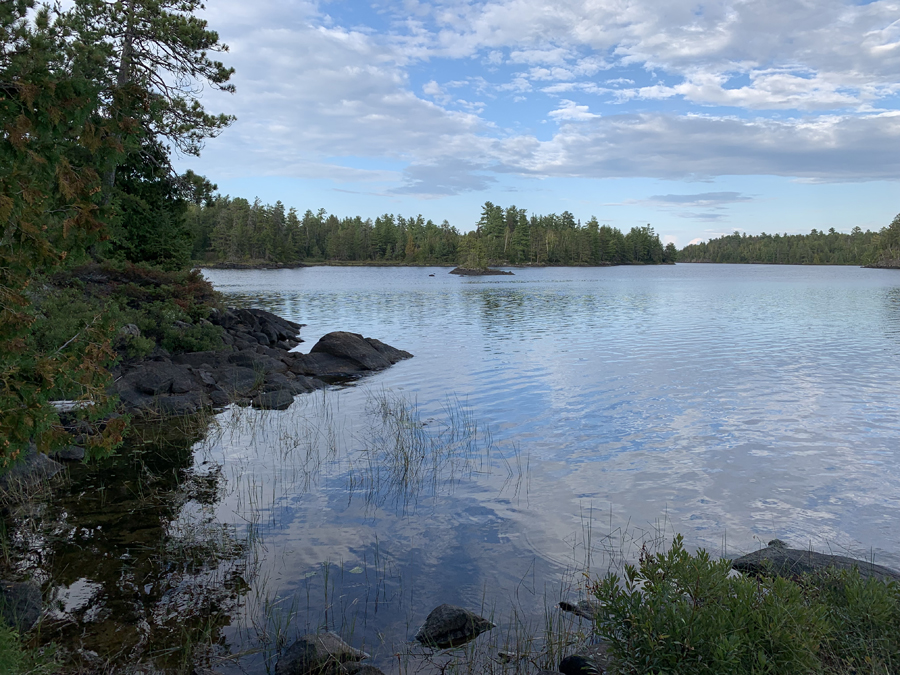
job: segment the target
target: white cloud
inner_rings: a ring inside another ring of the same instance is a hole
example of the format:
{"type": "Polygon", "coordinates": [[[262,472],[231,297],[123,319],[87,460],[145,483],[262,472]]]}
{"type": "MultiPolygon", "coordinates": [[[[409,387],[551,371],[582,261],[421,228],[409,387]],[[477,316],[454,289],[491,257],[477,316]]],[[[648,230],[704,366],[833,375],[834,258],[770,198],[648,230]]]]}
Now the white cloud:
{"type": "MultiPolygon", "coordinates": [[[[223,60],[236,67],[237,96],[208,95],[207,108],[235,113],[240,121],[209,149],[211,174],[274,175],[397,182],[401,166],[408,165],[397,193],[433,196],[489,188],[493,173],[535,176],[702,178],[724,175],[779,175],[811,181],[899,180],[900,121],[888,97],[900,91],[900,31],[895,0],[882,0],[860,7],[833,0],[741,3],[733,0],[702,6],[682,0],[669,3],[665,12],[647,0],[498,0],[483,2],[414,3],[388,33],[343,26],[337,16],[325,17],[314,2],[210,0],[208,14],[212,25],[233,48],[223,60]],[[549,138],[524,131],[542,120],[516,119],[516,110],[491,115],[494,98],[521,102],[545,94],[567,96],[547,117],[560,125],[549,138]],[[599,95],[621,102],[622,114],[600,116],[597,101],[578,98],[599,95]],[[368,158],[391,163],[391,169],[348,169],[346,158],[368,158]],[[648,86],[634,86],[640,72],[663,72],[664,81],[648,86]],[[674,99],[684,102],[680,112],[650,112],[674,99]],[[736,115],[713,114],[709,106],[731,107],[736,115]],[[451,73],[429,70],[438,59],[451,73]],[[775,120],[754,111],[781,111],[775,120]],[[484,69],[493,85],[472,68],[484,69]]],[[[679,206],[710,220],[721,215],[695,195],[696,200],[679,206]]]]}
{"type": "Polygon", "coordinates": [[[587,105],[578,105],[573,101],[563,99],[560,103],[561,107],[549,113],[550,117],[558,121],[582,121],[589,120],[600,117],[600,115],[590,113],[587,105]]]}

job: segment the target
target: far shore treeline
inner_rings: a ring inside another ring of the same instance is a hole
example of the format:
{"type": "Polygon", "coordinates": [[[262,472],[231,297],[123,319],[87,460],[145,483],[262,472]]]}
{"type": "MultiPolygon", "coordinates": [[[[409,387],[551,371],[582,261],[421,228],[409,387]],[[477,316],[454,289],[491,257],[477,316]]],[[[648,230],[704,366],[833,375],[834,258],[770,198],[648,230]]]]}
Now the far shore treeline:
{"type": "Polygon", "coordinates": [[[439,225],[420,216],[408,217],[386,213],[374,219],[358,216],[340,218],[321,209],[300,214],[278,202],[273,206],[240,198],[219,197],[192,206],[187,215],[188,225],[193,237],[193,259],[206,262],[218,262],[250,260],[281,263],[306,262],[369,262],[461,265],[478,268],[488,264],[582,265],[629,264],[655,264],[675,262],[676,250],[674,244],[663,245],[651,226],[634,227],[627,233],[600,223],[593,217],[584,225],[566,210],[563,214],[529,215],[526,210],[511,206],[505,209],[487,201],[473,231],[462,233],[445,220],[439,225]]]}
{"type": "Polygon", "coordinates": [[[461,265],[475,268],[489,264],[530,265],[588,265],[655,264],[677,262],[716,263],[879,265],[894,266],[900,255],[900,216],[877,233],[856,227],[849,233],[813,229],[809,234],[771,234],[749,235],[737,232],[677,250],[672,242],[664,246],[652,226],[633,227],[627,234],[592,217],[584,224],[570,213],[537,215],[511,205],[506,209],[487,201],[472,231],[462,232],[444,220],[440,225],[421,216],[384,214],[373,219],[360,216],[339,217],[322,209],[300,213],[278,201],[275,205],[206,193],[203,199],[190,204],[185,215],[184,241],[190,240],[190,257],[199,264],[242,263],[361,263],[461,265]]]}
{"type": "Polygon", "coordinates": [[[795,264],[826,264],[849,265],[885,264],[900,257],[900,216],[896,216],[890,225],[878,232],[864,231],[855,226],[849,234],[837,232],[833,227],[826,232],[814,229],[808,234],[771,234],[749,235],[737,232],[701,243],[686,246],[678,254],[678,262],[721,263],[795,264]]]}

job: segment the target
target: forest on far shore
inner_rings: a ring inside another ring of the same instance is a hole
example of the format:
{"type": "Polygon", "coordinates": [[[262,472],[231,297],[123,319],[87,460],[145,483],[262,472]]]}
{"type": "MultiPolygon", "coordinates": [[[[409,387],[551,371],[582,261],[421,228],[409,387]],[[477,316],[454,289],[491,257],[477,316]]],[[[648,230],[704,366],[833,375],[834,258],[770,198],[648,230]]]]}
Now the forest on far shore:
{"type": "Polygon", "coordinates": [[[358,216],[340,218],[321,209],[315,213],[309,210],[302,215],[278,202],[273,206],[238,198],[216,197],[191,206],[185,218],[193,238],[192,258],[202,262],[235,262],[248,260],[281,263],[308,262],[374,262],[416,264],[442,264],[481,267],[487,264],[588,265],[621,264],[654,264],[675,262],[676,249],[673,243],[664,246],[651,226],[634,227],[627,233],[600,223],[594,218],[583,224],[570,213],[529,216],[525,210],[512,206],[505,209],[490,202],[485,203],[474,231],[462,233],[445,220],[439,225],[420,216],[408,217],[385,214],[373,219],[358,216]]]}
{"type": "Polygon", "coordinates": [[[876,232],[854,227],[849,234],[837,232],[833,227],[826,232],[814,229],[808,234],[771,234],[749,235],[737,232],[701,243],[685,246],[678,254],[678,262],[789,264],[822,264],[855,265],[875,264],[900,257],[900,216],[896,216],[890,225],[876,232]]]}
{"type": "Polygon", "coordinates": [[[749,234],[736,232],[677,250],[673,242],[664,245],[650,224],[623,232],[592,217],[584,224],[566,210],[562,214],[536,215],[514,206],[504,208],[487,201],[473,231],[461,232],[445,220],[440,225],[419,215],[411,217],[386,213],[373,219],[357,216],[341,218],[322,209],[300,213],[278,201],[274,206],[210,193],[208,185],[204,197],[189,204],[185,214],[184,246],[190,246],[190,258],[201,263],[264,263],[341,262],[408,264],[439,264],[478,267],[490,264],[575,265],[657,264],[670,262],[867,265],[900,258],[900,216],[877,232],[854,227],[849,233],[813,229],[809,234],[749,234]]]}

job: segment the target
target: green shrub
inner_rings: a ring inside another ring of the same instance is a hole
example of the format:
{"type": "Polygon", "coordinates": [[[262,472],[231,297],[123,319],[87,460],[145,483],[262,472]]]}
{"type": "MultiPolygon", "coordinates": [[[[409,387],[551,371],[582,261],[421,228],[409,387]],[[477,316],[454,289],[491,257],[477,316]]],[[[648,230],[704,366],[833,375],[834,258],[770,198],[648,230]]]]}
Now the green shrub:
{"type": "Polygon", "coordinates": [[[0,617],[0,673],[7,675],[39,675],[52,672],[56,669],[54,661],[54,650],[50,649],[43,651],[31,650],[22,645],[18,631],[8,626],[0,617]]]}
{"type": "Polygon", "coordinates": [[[768,580],[729,576],[730,560],[713,560],[701,549],[695,556],[686,552],[679,534],[668,552],[659,554],[642,553],[639,567],[626,566],[624,586],[616,575],[610,575],[595,585],[594,592],[602,604],[595,629],[607,642],[621,674],[728,675],[747,674],[798,675],[817,671],[819,664],[818,649],[827,634],[828,627],[823,606],[807,601],[800,586],[786,579],[768,580]]]}
{"type": "Polygon", "coordinates": [[[829,570],[818,574],[805,576],[801,582],[809,596],[826,607],[826,616],[829,626],[829,637],[824,652],[824,657],[829,670],[836,673],[900,673],[900,585],[896,582],[886,583],[872,578],[864,579],[857,571],[829,570]]]}
{"type": "Polygon", "coordinates": [[[607,643],[620,675],[743,675],[825,673],[836,675],[895,675],[900,672],[900,584],[863,578],[857,570],[827,570],[795,580],[780,578],[753,578],[732,574],[730,560],[714,560],[702,549],[692,556],[685,550],[679,534],[668,552],[657,554],[642,551],[638,567],[626,565],[624,580],[610,574],[591,589],[601,602],[594,629],[607,643]]]}

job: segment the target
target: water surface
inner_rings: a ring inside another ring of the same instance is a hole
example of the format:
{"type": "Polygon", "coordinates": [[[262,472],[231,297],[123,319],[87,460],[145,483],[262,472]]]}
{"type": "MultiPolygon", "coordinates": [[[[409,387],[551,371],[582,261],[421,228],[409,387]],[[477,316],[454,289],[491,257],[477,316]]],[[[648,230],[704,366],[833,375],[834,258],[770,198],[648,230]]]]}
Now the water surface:
{"type": "Polygon", "coordinates": [[[298,399],[287,412],[225,411],[207,440],[197,443],[184,475],[214,482],[214,497],[187,496],[161,517],[169,541],[180,541],[199,523],[236,541],[215,571],[241,589],[216,626],[222,653],[268,645],[235,661],[249,672],[263,672],[279,642],[323,625],[354,636],[386,671],[403,668],[396,656],[433,606],[446,602],[494,613],[502,631],[510,628],[509,609],[540,618],[544,605],[575,589],[573,570],[605,571],[610,552],[637,553],[622,537],[681,532],[689,545],[734,557],[777,537],[795,546],[849,553],[900,569],[900,482],[897,384],[900,380],[900,276],[896,271],[835,267],[677,265],[660,267],[515,269],[515,277],[455,277],[445,268],[320,267],[261,271],[208,270],[204,273],[232,304],[265,308],[303,324],[304,352],[323,334],[339,329],[374,337],[416,355],[382,373],[298,399]],[[387,460],[384,449],[399,437],[424,439],[433,452],[410,473],[387,460]],[[455,415],[456,438],[448,439],[448,415],[455,415]],[[412,407],[415,415],[400,420],[398,410],[412,407]]]}

